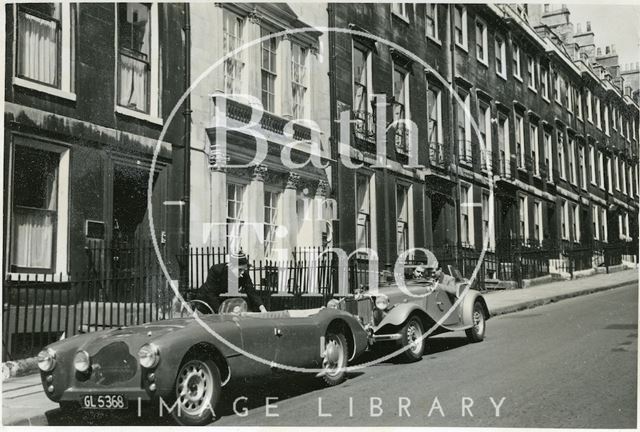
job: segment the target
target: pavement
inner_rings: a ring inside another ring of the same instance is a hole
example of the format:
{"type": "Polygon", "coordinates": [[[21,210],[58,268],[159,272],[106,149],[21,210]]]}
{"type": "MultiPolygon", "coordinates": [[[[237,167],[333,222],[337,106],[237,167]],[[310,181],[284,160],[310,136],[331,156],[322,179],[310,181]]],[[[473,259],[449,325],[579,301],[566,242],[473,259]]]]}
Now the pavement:
{"type": "MultiPolygon", "coordinates": [[[[633,308],[637,311],[637,300],[638,272],[635,268],[611,274],[602,274],[570,281],[565,280],[519,289],[491,292],[484,295],[492,317],[497,321],[504,315],[556,302],[560,300],[591,294],[623,287],[631,287],[636,296],[633,308]]],[[[57,410],[58,405],[48,400],[43,392],[38,374],[24,376],[8,379],[2,383],[2,425],[44,425],[49,423],[44,412],[57,410]]],[[[529,324],[532,329],[540,324],[534,321],[529,324]]],[[[637,324],[637,316],[631,323],[637,324]]],[[[553,335],[554,330],[550,329],[548,334],[553,335]]],[[[488,323],[493,328],[493,320],[488,323]]],[[[337,388],[351,385],[347,383],[337,388]]],[[[586,297],[595,297],[606,293],[586,297]]],[[[561,310],[563,305],[558,305],[561,310]]]]}

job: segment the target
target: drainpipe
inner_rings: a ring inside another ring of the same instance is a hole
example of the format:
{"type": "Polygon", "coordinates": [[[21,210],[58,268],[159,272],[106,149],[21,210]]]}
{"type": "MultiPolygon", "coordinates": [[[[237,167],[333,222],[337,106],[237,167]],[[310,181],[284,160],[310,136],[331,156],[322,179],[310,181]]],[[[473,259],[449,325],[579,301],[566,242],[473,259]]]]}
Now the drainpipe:
{"type": "Polygon", "coordinates": [[[450,87],[449,96],[450,100],[449,107],[449,134],[453,141],[452,152],[453,152],[452,159],[455,164],[455,170],[454,172],[456,185],[454,195],[454,202],[456,225],[456,237],[455,260],[458,265],[459,252],[461,245],[461,241],[460,234],[461,230],[460,219],[460,205],[461,187],[459,175],[458,147],[459,143],[455,140],[456,134],[456,120],[454,116],[456,112],[457,102],[454,96],[455,88],[454,84],[455,76],[455,41],[454,34],[455,30],[454,17],[454,5],[449,3],[449,28],[447,33],[447,37],[450,53],[450,60],[447,71],[450,87]]]}
{"type": "MultiPolygon", "coordinates": [[[[184,101],[183,107],[184,125],[184,135],[183,146],[184,150],[183,167],[183,184],[182,201],[184,202],[182,214],[182,246],[188,253],[188,246],[190,242],[190,163],[191,159],[190,148],[191,126],[191,105],[190,94],[188,94],[184,101]]],[[[190,63],[191,40],[190,17],[190,10],[189,3],[185,2],[183,6],[184,20],[183,30],[185,39],[184,58],[184,88],[185,92],[189,88],[191,80],[190,63]]]]}

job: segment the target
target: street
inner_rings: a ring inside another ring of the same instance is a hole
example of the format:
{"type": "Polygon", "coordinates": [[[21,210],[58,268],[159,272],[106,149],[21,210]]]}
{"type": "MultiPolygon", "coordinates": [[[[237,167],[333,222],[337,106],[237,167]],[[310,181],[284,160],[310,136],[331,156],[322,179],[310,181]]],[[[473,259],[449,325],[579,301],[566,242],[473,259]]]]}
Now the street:
{"type": "MultiPolygon", "coordinates": [[[[354,372],[346,382],[334,388],[324,388],[312,377],[287,377],[261,382],[253,382],[243,388],[225,388],[226,393],[218,409],[217,426],[454,426],[491,427],[636,428],[638,285],[634,283],[612,290],[570,299],[524,311],[496,317],[488,321],[486,341],[469,345],[463,333],[444,334],[429,340],[423,360],[412,364],[385,363],[354,372]]],[[[44,395],[40,386],[24,396],[9,398],[5,388],[3,396],[3,419],[19,417],[14,410],[25,410],[22,418],[39,416],[46,411],[47,422],[34,420],[33,424],[158,424],[158,419],[115,416],[91,413],[71,418],[64,416],[44,395]]]]}

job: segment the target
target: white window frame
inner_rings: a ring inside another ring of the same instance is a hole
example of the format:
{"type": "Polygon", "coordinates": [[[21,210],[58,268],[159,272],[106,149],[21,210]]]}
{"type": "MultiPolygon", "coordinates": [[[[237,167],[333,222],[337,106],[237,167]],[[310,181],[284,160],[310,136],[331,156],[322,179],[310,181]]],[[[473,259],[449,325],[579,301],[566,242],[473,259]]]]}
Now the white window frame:
{"type": "Polygon", "coordinates": [[[463,101],[463,108],[458,103],[458,113],[456,127],[456,131],[459,136],[460,126],[460,121],[459,116],[464,115],[464,138],[458,136],[460,156],[465,156],[464,163],[471,163],[472,153],[471,130],[471,120],[470,116],[471,110],[471,96],[469,92],[465,92],[461,97],[463,101]],[[464,147],[464,153],[461,152],[462,146],[464,147]],[[462,143],[459,142],[463,139],[462,143]]]}
{"type": "Polygon", "coordinates": [[[492,223],[494,219],[493,214],[493,204],[492,193],[483,189],[481,197],[482,229],[482,245],[487,247],[489,251],[495,251],[495,232],[492,228],[492,223]],[[488,236],[488,242],[485,240],[488,236]]]}
{"type": "Polygon", "coordinates": [[[559,168],[560,178],[563,180],[567,180],[566,172],[565,145],[565,132],[562,130],[558,130],[556,135],[557,139],[557,143],[558,157],[560,166],[559,168]]]}
{"type": "Polygon", "coordinates": [[[598,206],[594,204],[593,206],[592,204],[592,228],[595,240],[600,240],[600,211],[598,206]]]}
{"type": "Polygon", "coordinates": [[[540,163],[539,140],[539,129],[537,124],[530,122],[530,147],[532,155],[533,169],[533,174],[538,177],[540,176],[540,163]]]}
{"type": "Polygon", "coordinates": [[[576,108],[577,114],[576,114],[578,119],[583,120],[582,98],[582,94],[580,90],[581,89],[575,88],[576,96],[576,108]]]}
{"type": "Polygon", "coordinates": [[[579,243],[581,239],[580,226],[580,206],[577,204],[573,204],[572,207],[573,207],[573,211],[572,226],[574,233],[574,242],[579,243]]]}
{"type": "Polygon", "coordinates": [[[608,216],[607,211],[605,207],[601,207],[603,208],[600,208],[601,212],[601,216],[600,220],[601,228],[603,235],[601,240],[606,243],[608,242],[608,216]]]}
{"type": "Polygon", "coordinates": [[[554,88],[554,101],[560,105],[562,105],[561,84],[562,77],[560,76],[559,72],[555,71],[554,88]]]}
{"type": "Polygon", "coordinates": [[[595,151],[595,147],[592,143],[589,146],[589,161],[591,176],[591,183],[595,186],[597,186],[597,179],[596,164],[595,151]]]}
{"type": "Polygon", "coordinates": [[[593,114],[592,95],[590,89],[586,89],[586,93],[587,113],[587,121],[589,121],[592,125],[593,123],[593,114]]]}
{"type": "Polygon", "coordinates": [[[546,102],[550,102],[549,97],[549,72],[546,68],[542,68],[541,75],[542,99],[543,98],[546,102]]]}
{"type": "Polygon", "coordinates": [[[604,157],[602,152],[601,150],[598,154],[598,161],[600,177],[599,182],[599,187],[603,190],[605,190],[604,171],[604,157]]]}
{"type": "Polygon", "coordinates": [[[512,46],[513,46],[512,52],[513,58],[513,76],[522,82],[523,81],[522,77],[521,66],[521,51],[520,46],[513,42],[512,46]]]}
{"type": "Polygon", "coordinates": [[[393,2],[391,5],[391,10],[392,14],[398,17],[407,22],[411,21],[410,20],[408,9],[408,4],[407,3],[399,2],[393,2]]]}
{"type": "Polygon", "coordinates": [[[575,137],[569,135],[568,139],[568,143],[569,157],[568,159],[569,163],[570,183],[574,185],[578,185],[577,179],[576,166],[575,143],[575,137]]]}
{"type": "Polygon", "coordinates": [[[536,78],[536,60],[533,56],[529,55],[527,57],[527,85],[529,89],[537,93],[536,78]]]}
{"type": "Polygon", "coordinates": [[[621,179],[622,186],[622,190],[623,194],[627,195],[627,176],[626,163],[623,159],[621,162],[621,166],[622,180],[621,179]]]}
{"type": "Polygon", "coordinates": [[[586,191],[588,187],[587,170],[586,166],[587,164],[586,153],[586,149],[584,145],[579,145],[580,153],[580,169],[581,183],[581,187],[586,191]]]}
{"type": "MultiPolygon", "coordinates": [[[[115,61],[115,72],[114,76],[115,84],[115,95],[114,99],[115,103],[115,112],[124,115],[160,125],[164,124],[160,112],[160,100],[159,96],[162,94],[160,65],[159,22],[159,3],[153,1],[150,8],[151,31],[150,52],[150,56],[149,60],[150,66],[149,101],[149,112],[147,113],[135,110],[119,105],[118,97],[119,75],[118,71],[119,65],[119,60],[115,61]]],[[[118,2],[115,6],[116,23],[115,28],[115,51],[116,59],[119,59],[118,33],[118,2]]]]}
{"type": "Polygon", "coordinates": [[[561,208],[561,231],[562,239],[566,241],[570,241],[570,227],[569,204],[567,200],[563,200],[561,208]]]}
{"type": "Polygon", "coordinates": [[[534,238],[542,245],[544,231],[543,226],[542,207],[542,203],[538,200],[534,200],[534,238]]]}
{"type": "MultiPolygon", "coordinates": [[[[394,119],[394,121],[401,120],[406,121],[396,125],[396,130],[400,126],[404,134],[403,138],[404,142],[403,145],[405,151],[409,152],[410,150],[411,141],[410,137],[411,129],[408,122],[411,118],[410,101],[410,71],[402,66],[393,62],[392,73],[392,93],[394,96],[396,92],[395,85],[395,75],[397,71],[402,77],[402,87],[403,85],[402,93],[404,96],[403,101],[404,117],[402,118],[394,119]]],[[[398,148],[397,141],[396,142],[396,148],[398,148]]]]}
{"type": "Polygon", "coordinates": [[[620,184],[620,164],[619,157],[616,155],[614,158],[614,170],[615,188],[617,191],[621,191],[620,184]]]}
{"type": "Polygon", "coordinates": [[[605,134],[608,136],[610,136],[609,108],[607,104],[605,104],[604,111],[605,130],[605,134]]]}
{"type": "Polygon", "coordinates": [[[502,78],[506,80],[507,78],[506,52],[506,42],[505,38],[500,35],[496,34],[494,39],[495,41],[496,70],[496,74],[502,78]],[[498,52],[500,53],[502,67],[499,71],[498,67],[498,52]]]}
{"type": "Polygon", "coordinates": [[[480,18],[476,18],[474,27],[475,31],[476,57],[476,59],[486,66],[488,66],[488,31],[486,23],[480,18]],[[478,41],[478,36],[479,28],[481,28],[480,33],[481,41],[478,41]],[[479,52],[479,51],[480,47],[482,50],[482,57],[479,52]]]}
{"type": "Polygon", "coordinates": [[[18,76],[18,23],[18,4],[14,3],[13,8],[14,18],[13,27],[16,31],[13,32],[13,39],[14,55],[12,84],[17,86],[52,95],[57,97],[74,101],[76,100],[75,85],[75,78],[76,60],[75,56],[77,44],[77,41],[75,36],[77,24],[77,10],[78,4],[74,4],[73,11],[70,2],[61,2],[60,52],[57,61],[61,62],[58,66],[59,73],[58,80],[60,84],[56,87],[30,79],[18,76]]]}
{"type": "Polygon", "coordinates": [[[413,186],[399,183],[396,183],[396,207],[399,199],[399,191],[401,190],[406,194],[403,204],[403,209],[396,208],[396,245],[398,254],[405,252],[414,247],[413,236],[413,225],[414,227],[413,218],[413,186]],[[401,226],[403,233],[406,228],[406,245],[403,245],[403,249],[401,250],[398,236],[401,234],[401,226]]]}
{"type": "Polygon", "coordinates": [[[522,169],[526,169],[525,147],[524,124],[524,117],[516,112],[515,115],[515,130],[516,146],[519,151],[518,164],[518,168],[522,169]]]}
{"type": "Polygon", "coordinates": [[[438,4],[431,3],[427,3],[425,6],[425,30],[426,36],[438,43],[440,43],[438,20],[438,4]],[[429,34],[429,20],[432,24],[433,30],[433,34],[429,34]]]}
{"type": "Polygon", "coordinates": [[[601,130],[602,130],[602,119],[601,102],[599,97],[595,97],[595,105],[596,123],[596,127],[601,130]]]}
{"type": "Polygon", "coordinates": [[[292,112],[294,119],[305,119],[308,112],[309,99],[308,95],[309,91],[309,49],[306,47],[291,41],[291,80],[292,102],[292,112]],[[301,103],[295,104],[296,100],[295,96],[296,92],[293,90],[297,88],[297,90],[302,92],[302,98],[301,103]],[[302,58],[302,62],[296,61],[294,54],[296,49],[300,50],[302,58]],[[298,73],[303,75],[303,79],[298,82],[295,79],[296,73],[294,72],[298,69],[298,73]],[[296,106],[301,107],[301,112],[296,113],[296,106]]]}
{"type": "Polygon", "coordinates": [[[553,152],[552,135],[548,131],[544,131],[543,136],[544,142],[545,156],[547,167],[547,177],[549,182],[553,182],[553,152]]]}
{"type": "MultiPolygon", "coordinates": [[[[57,177],[57,199],[55,237],[55,244],[52,251],[54,263],[53,263],[53,270],[49,273],[58,274],[62,274],[65,279],[68,277],[68,257],[69,253],[68,240],[69,231],[70,171],[70,150],[67,146],[57,144],[26,136],[16,135],[13,137],[12,158],[15,157],[15,146],[22,146],[59,154],[59,160],[57,177]]],[[[13,201],[8,207],[9,215],[8,222],[12,227],[13,221],[13,201]]],[[[25,269],[16,274],[24,275],[33,273],[25,269]]],[[[8,200],[12,201],[13,190],[8,200]]]]}
{"type": "Polygon", "coordinates": [[[431,111],[428,102],[428,94],[430,90],[435,94],[436,108],[436,123],[437,131],[436,142],[440,144],[444,143],[443,137],[442,108],[442,92],[439,87],[431,85],[427,82],[427,95],[426,99],[427,105],[427,130],[429,145],[431,145],[431,122],[430,115],[431,111]]]}
{"type": "Polygon", "coordinates": [[[518,232],[521,237],[521,240],[525,243],[529,240],[530,236],[529,227],[529,215],[528,200],[528,196],[524,195],[520,195],[518,201],[519,223],[518,232]],[[522,226],[524,232],[521,232],[521,224],[522,226]]]}
{"type": "Polygon", "coordinates": [[[461,193],[460,200],[460,223],[461,227],[460,240],[463,245],[468,245],[473,248],[475,244],[474,240],[475,238],[474,227],[475,229],[474,220],[474,214],[473,191],[473,186],[467,183],[460,182],[460,189],[461,193]],[[462,236],[463,232],[462,229],[464,216],[466,216],[468,225],[467,230],[467,242],[462,236]],[[463,198],[466,194],[466,200],[463,198]]]}
{"type": "Polygon", "coordinates": [[[226,207],[226,222],[227,228],[232,230],[231,234],[226,232],[226,240],[227,250],[231,252],[240,250],[246,242],[245,236],[246,234],[247,215],[248,209],[246,204],[247,196],[247,185],[234,182],[228,182],[226,186],[228,191],[230,187],[239,189],[241,196],[239,201],[235,195],[239,192],[236,190],[232,199],[227,192],[226,207]],[[234,210],[234,216],[233,218],[229,216],[229,205],[232,203],[239,206],[239,211],[234,210]],[[232,239],[236,239],[239,243],[238,248],[234,249],[231,243],[232,239]],[[238,228],[236,233],[234,230],[237,223],[238,228]]]}
{"type": "Polygon", "coordinates": [[[467,15],[467,11],[466,6],[459,4],[452,4],[451,7],[454,7],[454,36],[455,44],[459,47],[468,52],[468,34],[467,15]],[[458,40],[458,34],[457,30],[455,26],[455,19],[457,10],[461,10],[461,19],[460,17],[461,25],[461,37],[462,41],[458,40]]]}
{"type": "Polygon", "coordinates": [[[613,194],[613,178],[612,161],[611,157],[607,157],[607,163],[608,191],[613,194]]]}

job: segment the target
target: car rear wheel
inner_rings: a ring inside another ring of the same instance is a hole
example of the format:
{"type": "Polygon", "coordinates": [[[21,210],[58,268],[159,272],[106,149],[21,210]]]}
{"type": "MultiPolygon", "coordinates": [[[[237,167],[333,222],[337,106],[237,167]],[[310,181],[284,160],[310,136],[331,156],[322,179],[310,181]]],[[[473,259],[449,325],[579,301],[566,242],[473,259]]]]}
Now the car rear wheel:
{"type": "Polygon", "coordinates": [[[424,351],[425,343],[425,339],[423,336],[423,327],[420,319],[416,316],[412,316],[406,322],[401,331],[401,337],[400,342],[401,346],[404,350],[399,357],[402,360],[408,362],[414,362],[421,359],[424,351]]]}
{"type": "Polygon", "coordinates": [[[481,342],[484,338],[485,334],[486,322],[483,305],[477,300],[474,304],[472,317],[473,321],[473,326],[465,331],[468,339],[472,342],[481,342]]]}
{"type": "Polygon", "coordinates": [[[332,386],[342,383],[346,377],[346,369],[348,361],[347,344],[346,337],[341,333],[328,333],[325,337],[325,350],[322,365],[323,370],[322,374],[322,378],[327,385],[332,386]]]}
{"type": "Polygon", "coordinates": [[[200,426],[210,424],[215,418],[215,407],[220,398],[221,390],[221,381],[219,369],[212,360],[196,358],[192,358],[183,363],[177,375],[175,383],[175,394],[176,406],[170,413],[179,424],[187,426],[200,426]]]}

